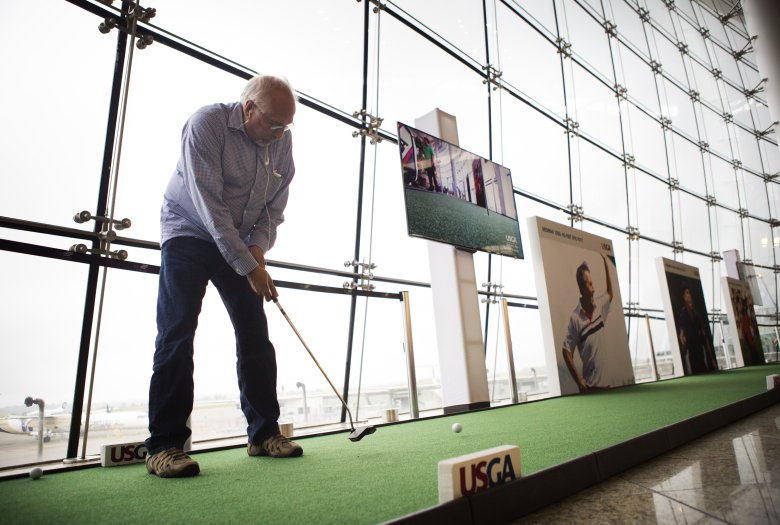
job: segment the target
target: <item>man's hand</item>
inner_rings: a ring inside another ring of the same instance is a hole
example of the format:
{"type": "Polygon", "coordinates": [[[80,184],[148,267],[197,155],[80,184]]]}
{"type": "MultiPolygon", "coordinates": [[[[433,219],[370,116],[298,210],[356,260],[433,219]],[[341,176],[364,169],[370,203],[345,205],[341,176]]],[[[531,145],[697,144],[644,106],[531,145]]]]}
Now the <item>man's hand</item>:
{"type": "Polygon", "coordinates": [[[265,268],[259,266],[246,275],[252,289],[256,294],[262,297],[267,301],[270,301],[278,296],[274,283],[265,268]]]}
{"type": "Polygon", "coordinates": [[[262,297],[267,301],[270,301],[278,296],[275,286],[271,278],[266,269],[266,264],[263,251],[257,245],[250,245],[249,251],[260,265],[246,276],[254,292],[262,297]]]}

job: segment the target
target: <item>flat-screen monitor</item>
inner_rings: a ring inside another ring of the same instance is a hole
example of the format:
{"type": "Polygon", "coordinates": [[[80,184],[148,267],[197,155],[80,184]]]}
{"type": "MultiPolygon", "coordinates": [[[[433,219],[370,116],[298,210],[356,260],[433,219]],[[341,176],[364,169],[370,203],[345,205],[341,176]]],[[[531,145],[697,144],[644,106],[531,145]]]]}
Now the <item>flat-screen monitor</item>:
{"type": "Polygon", "coordinates": [[[470,251],[480,251],[523,259],[523,254],[510,170],[441,139],[399,122],[398,127],[399,149],[402,169],[408,233],[412,236],[449,244],[470,251]]]}

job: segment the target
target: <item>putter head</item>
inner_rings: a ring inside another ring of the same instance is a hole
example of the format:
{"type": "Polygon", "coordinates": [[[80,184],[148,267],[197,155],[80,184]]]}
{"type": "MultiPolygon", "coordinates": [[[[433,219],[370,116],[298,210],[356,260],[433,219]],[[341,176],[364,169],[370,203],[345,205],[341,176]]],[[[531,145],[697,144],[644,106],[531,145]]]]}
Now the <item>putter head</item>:
{"type": "Polygon", "coordinates": [[[349,440],[355,442],[360,441],[364,437],[368,435],[372,434],[376,431],[375,427],[371,426],[366,426],[364,427],[360,427],[352,431],[349,436],[349,440]]]}

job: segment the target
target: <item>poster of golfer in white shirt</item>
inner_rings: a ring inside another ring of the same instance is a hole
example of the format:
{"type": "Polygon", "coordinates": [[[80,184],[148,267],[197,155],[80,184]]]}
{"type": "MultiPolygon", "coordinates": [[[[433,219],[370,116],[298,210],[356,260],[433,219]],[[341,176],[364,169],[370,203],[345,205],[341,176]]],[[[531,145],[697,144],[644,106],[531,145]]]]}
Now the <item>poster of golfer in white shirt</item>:
{"type": "Polygon", "coordinates": [[[611,240],[534,216],[529,221],[529,232],[533,248],[535,273],[551,393],[558,395],[592,392],[635,383],[631,360],[613,249],[611,240]],[[561,392],[555,392],[557,386],[561,392]]]}

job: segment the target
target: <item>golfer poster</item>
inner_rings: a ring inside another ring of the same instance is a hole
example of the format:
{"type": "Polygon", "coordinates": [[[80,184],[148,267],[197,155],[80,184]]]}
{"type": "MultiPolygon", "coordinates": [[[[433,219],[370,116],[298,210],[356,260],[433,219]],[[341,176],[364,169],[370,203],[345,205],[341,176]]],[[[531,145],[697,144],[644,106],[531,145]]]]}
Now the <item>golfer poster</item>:
{"type": "Polygon", "coordinates": [[[551,395],[563,395],[581,393],[633,384],[635,380],[631,360],[614,253],[611,240],[588,233],[538,217],[531,217],[527,223],[533,248],[535,276],[551,395]]]}
{"type": "Polygon", "coordinates": [[[754,310],[753,296],[748,282],[728,277],[722,277],[722,287],[727,308],[727,313],[730,334],[733,344],[738,367],[756,365],[765,363],[762,343],[754,310]]]}
{"type": "Polygon", "coordinates": [[[718,368],[713,346],[713,339],[698,268],[679,262],[660,257],[656,259],[660,282],[674,367],[673,376],[692,375],[714,371],[718,368]]]}

